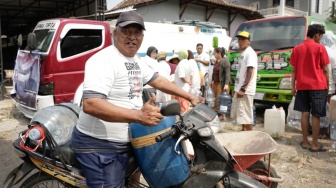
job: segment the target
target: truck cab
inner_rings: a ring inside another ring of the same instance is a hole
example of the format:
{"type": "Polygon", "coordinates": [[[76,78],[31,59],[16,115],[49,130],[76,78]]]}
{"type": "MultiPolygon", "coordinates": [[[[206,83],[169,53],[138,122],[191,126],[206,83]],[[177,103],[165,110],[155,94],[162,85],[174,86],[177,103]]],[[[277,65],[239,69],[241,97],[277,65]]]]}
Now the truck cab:
{"type": "Polygon", "coordinates": [[[15,69],[15,73],[13,78],[14,82],[14,92],[12,96],[17,103],[17,107],[25,116],[30,118],[38,111],[45,107],[64,102],[70,102],[74,97],[76,91],[83,81],[84,77],[84,70],[86,61],[94,54],[100,50],[112,44],[110,29],[110,25],[105,22],[74,19],[52,19],[39,22],[33,31],[28,37],[28,47],[18,51],[15,69]]]}

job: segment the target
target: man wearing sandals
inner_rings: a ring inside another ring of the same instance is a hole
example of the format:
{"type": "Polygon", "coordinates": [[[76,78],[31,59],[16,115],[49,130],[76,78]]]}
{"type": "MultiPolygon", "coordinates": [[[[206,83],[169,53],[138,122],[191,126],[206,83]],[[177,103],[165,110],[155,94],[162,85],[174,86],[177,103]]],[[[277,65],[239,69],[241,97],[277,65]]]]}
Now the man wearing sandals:
{"type": "Polygon", "coordinates": [[[328,68],[329,60],[327,52],[324,46],[318,43],[325,32],[324,25],[314,24],[308,27],[307,38],[303,43],[294,48],[289,62],[292,64],[292,95],[295,96],[294,110],[302,112],[301,119],[301,125],[303,140],[301,143],[301,147],[309,149],[312,152],[323,152],[328,150],[320,143],[318,142],[318,138],[320,127],[320,117],[326,116],[326,106],[328,90],[329,76],[329,70],[328,68]],[[312,143],[310,144],[308,140],[308,130],[309,118],[310,112],[312,115],[312,143]]]}

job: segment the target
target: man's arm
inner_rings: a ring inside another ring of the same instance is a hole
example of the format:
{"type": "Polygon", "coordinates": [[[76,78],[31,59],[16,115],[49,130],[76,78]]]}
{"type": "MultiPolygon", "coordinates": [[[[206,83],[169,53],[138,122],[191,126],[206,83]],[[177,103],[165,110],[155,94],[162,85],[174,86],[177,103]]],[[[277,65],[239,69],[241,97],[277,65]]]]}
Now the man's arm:
{"type": "Polygon", "coordinates": [[[195,59],[195,61],[201,63],[206,66],[210,65],[209,64],[209,61],[205,60],[197,59],[195,59]]]}
{"type": "Polygon", "coordinates": [[[244,97],[242,96],[244,95],[246,90],[250,83],[252,78],[253,78],[253,76],[255,73],[255,68],[251,66],[250,66],[248,67],[247,68],[246,72],[245,76],[246,75],[242,86],[238,92],[237,95],[238,98],[244,97]]]}
{"type": "Polygon", "coordinates": [[[293,65],[292,68],[291,80],[292,92],[292,96],[295,96],[296,94],[296,79],[295,68],[293,65]]]}
{"type": "Polygon", "coordinates": [[[325,75],[327,84],[327,90],[329,90],[329,73],[330,75],[328,65],[326,65],[322,67],[324,75],[325,75]]]}
{"type": "Polygon", "coordinates": [[[155,101],[155,95],[144,105],[142,109],[139,110],[123,108],[112,104],[105,99],[99,98],[88,98],[83,100],[83,111],[88,114],[108,122],[135,122],[140,123],[144,125],[157,125],[163,117],[160,113],[160,109],[152,105],[155,101]]]}

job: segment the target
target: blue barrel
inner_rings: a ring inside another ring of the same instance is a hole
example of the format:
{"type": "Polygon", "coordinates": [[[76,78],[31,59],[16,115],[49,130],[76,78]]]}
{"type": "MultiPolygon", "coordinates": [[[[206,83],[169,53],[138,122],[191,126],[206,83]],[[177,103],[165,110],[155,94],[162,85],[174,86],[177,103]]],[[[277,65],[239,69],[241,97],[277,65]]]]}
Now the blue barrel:
{"type": "Polygon", "coordinates": [[[174,150],[175,143],[178,140],[174,138],[170,138],[156,144],[155,137],[158,135],[168,131],[175,122],[176,116],[170,116],[168,117],[164,117],[161,121],[157,126],[144,126],[140,124],[136,123],[131,123],[130,126],[131,138],[131,142],[134,148],[135,156],[139,164],[140,169],[142,174],[146,180],[150,187],[161,188],[176,185],[185,181],[188,177],[190,172],[189,163],[186,158],[184,154],[180,145],[176,149],[181,152],[181,155],[177,155],[174,150]]]}
{"type": "Polygon", "coordinates": [[[221,93],[218,97],[217,113],[221,114],[225,114],[228,117],[230,117],[230,113],[231,107],[232,99],[231,95],[227,94],[225,90],[224,92],[221,93]]]}

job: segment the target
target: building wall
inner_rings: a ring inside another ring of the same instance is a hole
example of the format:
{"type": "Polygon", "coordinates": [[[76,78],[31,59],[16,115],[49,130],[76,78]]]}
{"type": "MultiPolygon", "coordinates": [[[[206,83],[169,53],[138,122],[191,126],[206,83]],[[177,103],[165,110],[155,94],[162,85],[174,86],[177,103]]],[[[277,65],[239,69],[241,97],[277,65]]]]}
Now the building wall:
{"type": "Polygon", "coordinates": [[[313,16],[318,18],[325,19],[329,17],[330,13],[329,9],[331,6],[331,4],[332,0],[319,0],[319,5],[320,3],[319,7],[318,12],[316,10],[317,0],[311,0],[311,16],[313,16]]]}
{"type": "MultiPolygon", "coordinates": [[[[179,0],[171,0],[160,3],[150,5],[141,7],[138,7],[136,11],[143,16],[145,21],[150,22],[156,22],[165,20],[173,22],[179,20],[179,15],[183,8],[184,7],[180,7],[179,0]]],[[[247,21],[244,17],[240,15],[236,16],[235,20],[231,23],[231,27],[228,31],[229,26],[228,25],[229,22],[228,17],[228,11],[221,10],[216,8],[208,22],[213,22],[219,25],[223,28],[227,29],[227,33],[230,37],[234,33],[237,26],[241,23],[247,21]]],[[[195,5],[189,4],[182,15],[181,19],[189,20],[193,20],[206,21],[206,7],[202,6],[195,5]]]]}
{"type": "MultiPolygon", "coordinates": [[[[319,0],[320,2],[319,10],[317,14],[316,11],[316,6],[317,0],[299,0],[295,0],[294,5],[294,9],[295,9],[310,13],[309,12],[309,1],[311,2],[311,10],[310,15],[319,18],[324,19],[328,18],[330,14],[329,11],[330,6],[331,8],[331,2],[334,0],[319,0]]],[[[257,0],[261,3],[259,3],[260,7],[259,9],[263,9],[272,8],[273,6],[273,0],[257,0]]],[[[248,0],[236,0],[237,4],[248,6],[252,3],[258,1],[248,0]]]]}

